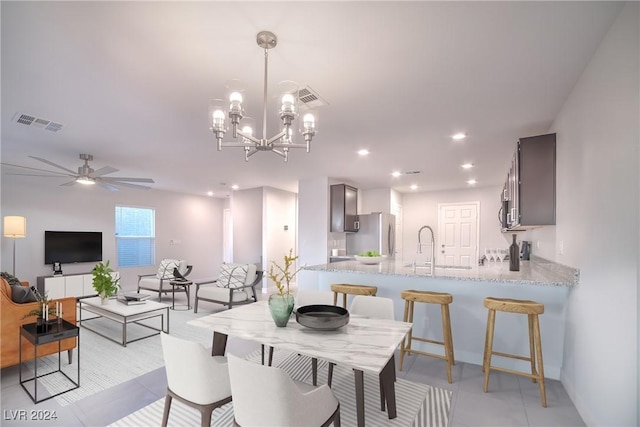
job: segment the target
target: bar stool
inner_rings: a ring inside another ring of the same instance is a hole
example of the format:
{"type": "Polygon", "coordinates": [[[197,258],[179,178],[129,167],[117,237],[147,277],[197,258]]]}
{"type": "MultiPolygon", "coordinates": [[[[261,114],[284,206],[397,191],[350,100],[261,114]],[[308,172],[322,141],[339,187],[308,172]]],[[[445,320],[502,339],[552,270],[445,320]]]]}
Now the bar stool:
{"type": "Polygon", "coordinates": [[[541,340],[538,315],[544,313],[544,305],[535,301],[508,299],[504,299],[492,297],[488,297],[484,299],[484,306],[489,310],[488,315],[487,327],[483,362],[484,382],[483,392],[487,393],[488,389],[489,376],[490,370],[494,370],[526,377],[531,378],[534,383],[538,380],[541,396],[541,402],[543,407],[547,407],[544,379],[541,340]],[[519,314],[526,314],[528,317],[528,328],[530,353],[529,357],[521,356],[493,351],[493,342],[496,310],[497,311],[519,314]],[[494,355],[527,361],[531,362],[531,374],[524,372],[514,370],[491,366],[491,358],[494,355]],[[536,366],[536,357],[537,359],[537,369],[536,366]]]}
{"type": "Polygon", "coordinates": [[[342,284],[331,284],[331,290],[333,293],[333,305],[337,305],[338,292],[343,294],[343,302],[342,307],[346,309],[347,307],[347,294],[355,295],[359,295],[376,296],[377,292],[377,287],[375,286],[362,285],[342,284]]]}
{"type": "Polygon", "coordinates": [[[407,345],[404,339],[401,346],[399,369],[402,370],[403,366],[404,355],[413,353],[441,359],[447,361],[447,378],[449,383],[452,383],[451,366],[455,364],[450,318],[449,306],[452,302],[453,298],[451,294],[426,291],[412,290],[406,290],[401,293],[401,297],[405,300],[404,311],[404,322],[413,323],[414,307],[415,302],[431,304],[439,304],[441,307],[443,338],[444,341],[439,341],[418,337],[414,337],[410,329],[406,339],[407,345]],[[444,355],[442,355],[411,349],[412,341],[417,341],[430,343],[444,346],[444,355]]]}

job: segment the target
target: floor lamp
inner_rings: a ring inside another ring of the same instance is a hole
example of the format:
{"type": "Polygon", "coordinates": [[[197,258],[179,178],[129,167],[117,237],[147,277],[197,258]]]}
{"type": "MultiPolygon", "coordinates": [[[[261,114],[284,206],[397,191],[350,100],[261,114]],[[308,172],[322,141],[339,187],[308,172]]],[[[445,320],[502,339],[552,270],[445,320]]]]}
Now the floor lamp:
{"type": "Polygon", "coordinates": [[[26,237],[26,218],[21,216],[4,216],[4,228],[3,233],[4,237],[8,237],[13,239],[13,274],[15,277],[15,261],[16,257],[15,252],[15,240],[18,238],[22,238],[26,237]]]}

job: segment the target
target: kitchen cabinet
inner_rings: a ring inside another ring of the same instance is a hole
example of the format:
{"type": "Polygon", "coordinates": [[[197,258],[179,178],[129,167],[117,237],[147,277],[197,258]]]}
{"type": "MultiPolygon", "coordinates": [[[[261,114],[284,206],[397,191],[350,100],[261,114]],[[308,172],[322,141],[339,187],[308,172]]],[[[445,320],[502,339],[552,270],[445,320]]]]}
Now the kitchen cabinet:
{"type": "Polygon", "coordinates": [[[518,141],[516,151],[512,159],[511,166],[506,179],[501,196],[501,219],[503,231],[521,230],[546,225],[555,225],[556,146],[556,133],[522,138],[518,141]]]}
{"type": "Polygon", "coordinates": [[[331,215],[331,232],[357,232],[359,228],[357,213],[357,198],[358,192],[357,188],[344,184],[330,185],[331,215]]]}

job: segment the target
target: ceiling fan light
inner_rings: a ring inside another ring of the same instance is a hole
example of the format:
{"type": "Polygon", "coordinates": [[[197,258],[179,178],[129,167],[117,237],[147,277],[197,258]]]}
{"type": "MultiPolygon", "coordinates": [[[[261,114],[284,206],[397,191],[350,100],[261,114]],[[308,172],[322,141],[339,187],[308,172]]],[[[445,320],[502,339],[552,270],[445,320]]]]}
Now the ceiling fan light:
{"type": "Polygon", "coordinates": [[[89,177],[78,177],[77,179],[76,177],[76,182],[80,184],[87,185],[93,185],[95,184],[95,180],[89,177]]]}

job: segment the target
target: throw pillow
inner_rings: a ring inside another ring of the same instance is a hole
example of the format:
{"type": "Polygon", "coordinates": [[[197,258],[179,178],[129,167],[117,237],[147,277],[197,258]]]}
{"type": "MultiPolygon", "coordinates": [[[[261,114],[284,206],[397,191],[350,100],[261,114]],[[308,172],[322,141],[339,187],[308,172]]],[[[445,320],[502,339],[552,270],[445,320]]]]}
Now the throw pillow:
{"type": "Polygon", "coordinates": [[[231,288],[236,288],[243,287],[245,283],[246,278],[248,271],[248,265],[240,264],[223,264],[220,270],[220,274],[217,280],[216,284],[218,287],[231,288]]]}
{"type": "Polygon", "coordinates": [[[2,272],[1,271],[0,276],[7,281],[10,286],[21,286],[21,284],[20,280],[16,277],[6,272],[2,272]]]}
{"type": "Polygon", "coordinates": [[[26,286],[19,285],[15,286],[11,286],[12,295],[12,299],[15,303],[22,304],[32,302],[37,302],[38,300],[36,296],[32,290],[26,286]]]}
{"type": "Polygon", "coordinates": [[[180,264],[180,260],[168,259],[163,259],[161,262],[157,272],[156,277],[160,279],[173,279],[174,277],[173,272],[174,268],[179,268],[180,264]]]}

